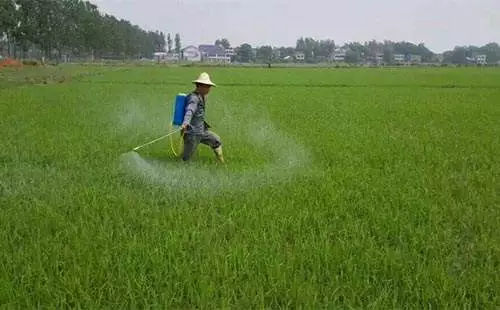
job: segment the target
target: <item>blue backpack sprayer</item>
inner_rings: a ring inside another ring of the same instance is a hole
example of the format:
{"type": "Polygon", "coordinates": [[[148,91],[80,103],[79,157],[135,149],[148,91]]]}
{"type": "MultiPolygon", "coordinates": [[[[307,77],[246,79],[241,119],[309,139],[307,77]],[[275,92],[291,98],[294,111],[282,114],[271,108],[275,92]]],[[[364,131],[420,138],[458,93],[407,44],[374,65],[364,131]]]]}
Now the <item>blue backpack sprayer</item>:
{"type": "Polygon", "coordinates": [[[175,101],[173,107],[173,118],[170,124],[170,132],[165,135],[155,139],[142,145],[135,147],[132,151],[136,151],[144,147],[154,143],[170,136],[170,143],[172,151],[175,156],[179,156],[182,152],[183,142],[182,133],[178,138],[174,138],[174,134],[180,131],[184,118],[186,102],[187,95],[182,93],[181,93],[176,96],[175,101]]]}

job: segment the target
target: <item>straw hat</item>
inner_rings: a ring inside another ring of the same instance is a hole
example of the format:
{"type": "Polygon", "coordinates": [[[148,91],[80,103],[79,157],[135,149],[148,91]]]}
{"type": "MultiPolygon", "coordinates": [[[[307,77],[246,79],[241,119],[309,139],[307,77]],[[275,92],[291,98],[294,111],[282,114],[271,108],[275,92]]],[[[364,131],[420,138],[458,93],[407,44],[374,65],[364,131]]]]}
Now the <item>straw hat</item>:
{"type": "Polygon", "coordinates": [[[217,85],[211,81],[210,78],[209,74],[205,72],[204,72],[199,75],[198,79],[197,79],[191,82],[196,83],[203,84],[213,86],[215,87],[217,85]]]}

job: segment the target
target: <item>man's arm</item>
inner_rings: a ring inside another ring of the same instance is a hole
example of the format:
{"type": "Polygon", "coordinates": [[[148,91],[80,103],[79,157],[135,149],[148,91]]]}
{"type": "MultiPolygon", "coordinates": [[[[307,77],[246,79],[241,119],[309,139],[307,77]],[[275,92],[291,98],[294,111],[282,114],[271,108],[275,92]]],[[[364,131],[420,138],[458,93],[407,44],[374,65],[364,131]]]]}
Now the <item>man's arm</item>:
{"type": "Polygon", "coordinates": [[[194,96],[190,96],[186,109],[182,126],[184,129],[188,127],[190,124],[192,118],[197,109],[198,105],[198,102],[196,97],[194,96]]]}

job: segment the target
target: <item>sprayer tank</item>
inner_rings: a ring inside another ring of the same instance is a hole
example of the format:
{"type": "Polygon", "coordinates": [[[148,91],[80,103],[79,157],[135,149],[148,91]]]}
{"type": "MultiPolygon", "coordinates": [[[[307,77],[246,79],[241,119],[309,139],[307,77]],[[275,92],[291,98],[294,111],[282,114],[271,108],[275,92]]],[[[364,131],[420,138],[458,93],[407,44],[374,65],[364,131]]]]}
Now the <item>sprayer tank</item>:
{"type": "Polygon", "coordinates": [[[173,121],[173,125],[180,126],[182,125],[184,119],[186,99],[187,95],[183,93],[180,93],[176,96],[175,101],[174,108],[173,121]]]}

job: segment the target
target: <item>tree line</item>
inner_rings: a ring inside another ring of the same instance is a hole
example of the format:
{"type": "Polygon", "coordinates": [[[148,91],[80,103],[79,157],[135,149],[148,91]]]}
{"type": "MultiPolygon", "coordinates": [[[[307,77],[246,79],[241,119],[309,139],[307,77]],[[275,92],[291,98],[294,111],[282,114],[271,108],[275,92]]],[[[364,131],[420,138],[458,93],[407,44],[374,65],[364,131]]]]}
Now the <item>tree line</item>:
{"type": "MultiPolygon", "coordinates": [[[[166,42],[164,33],[157,31],[146,31],[126,20],[120,19],[108,14],[103,14],[99,11],[97,6],[87,1],[77,0],[0,0],[0,38],[6,43],[7,54],[14,57],[34,57],[59,58],[63,55],[101,57],[121,57],[125,58],[152,57],[154,52],[164,50],[166,42]]],[[[180,38],[177,33],[176,39],[180,45],[180,38]]]]}
{"type": "MultiPolygon", "coordinates": [[[[390,64],[396,63],[394,55],[402,55],[406,56],[413,55],[419,56],[422,62],[429,63],[466,64],[472,62],[475,55],[486,55],[488,64],[497,64],[500,60],[500,46],[496,43],[490,43],[482,47],[469,46],[467,47],[456,47],[454,50],[445,52],[441,55],[436,54],[426,47],[424,43],[416,44],[409,42],[395,42],[387,40],[383,42],[378,42],[374,40],[362,43],[356,42],[351,42],[340,45],[336,45],[333,40],[316,40],[312,38],[299,38],[296,43],[296,47],[283,47],[261,46],[254,49],[250,44],[245,43],[235,48],[235,55],[234,60],[238,62],[278,62],[293,58],[298,51],[304,54],[304,62],[313,63],[317,63],[327,61],[331,61],[335,51],[345,54],[344,62],[354,64],[361,63],[381,55],[383,63],[390,64]]],[[[225,42],[226,49],[230,46],[227,39],[219,39],[215,42],[225,42]]]]}
{"type": "Polygon", "coordinates": [[[490,43],[481,47],[473,46],[461,46],[457,47],[453,50],[443,53],[443,62],[448,63],[461,64],[465,64],[469,63],[474,56],[481,55],[486,55],[488,64],[499,64],[500,60],[500,48],[499,44],[495,43],[490,43]]]}

